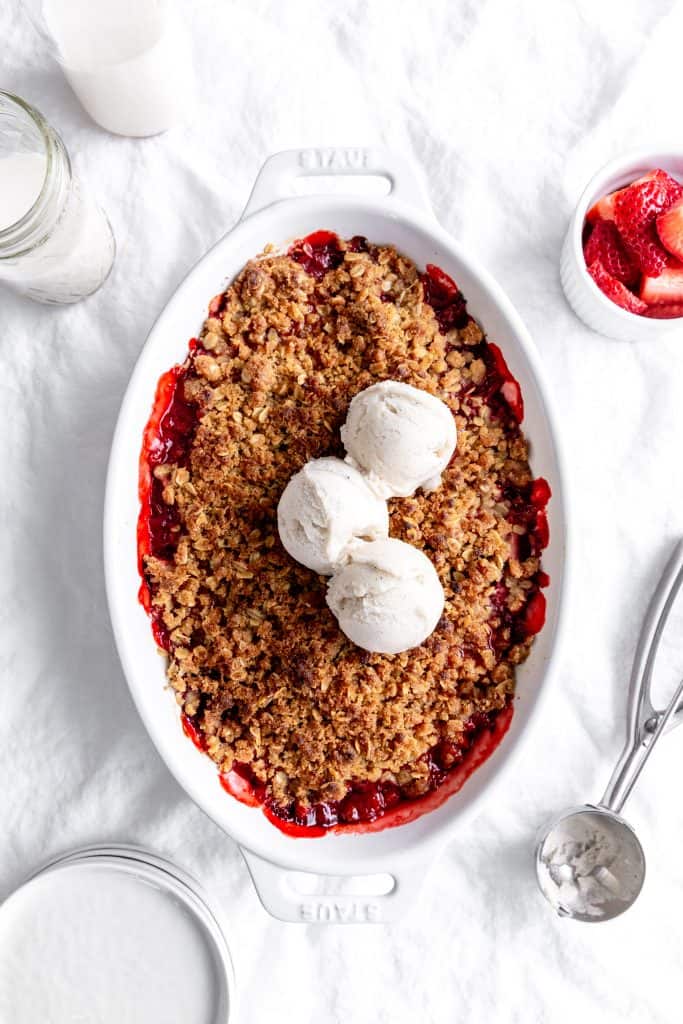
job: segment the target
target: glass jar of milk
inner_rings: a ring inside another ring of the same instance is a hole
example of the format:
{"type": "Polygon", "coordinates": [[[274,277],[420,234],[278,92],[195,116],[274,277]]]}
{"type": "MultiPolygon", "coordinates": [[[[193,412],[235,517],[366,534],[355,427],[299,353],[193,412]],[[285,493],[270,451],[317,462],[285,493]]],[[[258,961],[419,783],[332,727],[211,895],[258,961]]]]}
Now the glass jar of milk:
{"type": "Polygon", "coordinates": [[[39,301],[58,304],[76,302],[97,290],[109,274],[115,255],[114,237],[108,219],[72,171],[68,154],[60,137],[38,112],[19,97],[0,91],[0,280],[19,292],[39,301]]]}
{"type": "Polygon", "coordinates": [[[97,124],[112,133],[133,137],[151,136],[167,130],[180,116],[185,107],[191,81],[186,41],[190,6],[181,17],[181,0],[24,0],[23,6],[59,64],[84,108],[97,124]]]}

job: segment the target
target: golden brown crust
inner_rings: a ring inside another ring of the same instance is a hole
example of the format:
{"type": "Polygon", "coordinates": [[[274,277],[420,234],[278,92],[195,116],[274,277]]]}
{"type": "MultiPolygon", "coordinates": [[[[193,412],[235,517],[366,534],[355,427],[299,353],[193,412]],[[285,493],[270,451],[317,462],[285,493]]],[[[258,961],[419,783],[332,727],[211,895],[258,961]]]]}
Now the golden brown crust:
{"type": "Polygon", "coordinates": [[[220,315],[207,318],[185,385],[185,396],[199,404],[200,420],[186,467],[158,466],[154,473],[165,482],[164,500],[176,506],[183,529],[173,563],[148,556],[145,568],[154,606],[171,635],[168,676],[181,706],[204,733],[210,756],[226,771],[236,762],[249,762],[276,802],[334,800],[344,795],[348,780],[392,779],[418,794],[424,787],[427,768],[420,756],[442,739],[457,739],[472,713],[503,708],[514,690],[514,665],[525,659],[530,645],[500,628],[492,596],[503,580],[510,612],[522,607],[540,563],[534,556],[521,563],[511,558],[509,508],[503,491],[510,481],[521,487],[530,481],[526,442],[511,416],[498,416],[472,389],[486,377],[481,330],[475,322],[443,336],[427,303],[416,266],[389,246],[366,252],[345,251],[342,264],[318,281],[285,254],[269,255],[250,262],[227,291],[220,315]],[[287,481],[309,458],[343,454],[338,433],[352,396],[376,381],[394,378],[427,390],[449,404],[457,423],[459,445],[438,491],[390,501],[391,533],[424,550],[435,564],[445,591],[445,612],[435,631],[420,648],[394,656],[365,653],[345,638],[325,603],[325,580],[293,561],[281,547],[276,526],[276,506],[287,481]]]}

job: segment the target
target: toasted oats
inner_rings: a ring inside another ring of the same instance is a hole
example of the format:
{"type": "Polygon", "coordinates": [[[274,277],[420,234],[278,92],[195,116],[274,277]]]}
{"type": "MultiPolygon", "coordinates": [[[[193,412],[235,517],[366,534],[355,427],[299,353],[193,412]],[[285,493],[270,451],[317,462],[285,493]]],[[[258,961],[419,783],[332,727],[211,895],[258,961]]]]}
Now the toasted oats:
{"type": "Polygon", "coordinates": [[[155,611],[171,636],[167,675],[181,707],[206,737],[208,753],[225,772],[236,762],[247,762],[276,801],[299,800],[305,804],[344,797],[349,780],[395,780],[416,796],[429,786],[425,753],[442,739],[458,739],[473,713],[500,710],[514,693],[515,667],[527,656],[531,641],[515,637],[508,616],[524,608],[539,566],[539,558],[512,557],[511,543],[524,544],[525,528],[512,520],[505,487],[530,482],[526,441],[513,420],[487,404],[476,389],[486,378],[481,329],[475,321],[442,335],[413,263],[387,245],[362,254],[346,250],[344,262],[317,281],[289,257],[266,246],[263,257],[249,263],[225,293],[221,316],[206,320],[202,351],[188,357],[185,391],[199,406],[199,422],[184,466],[156,466],[153,471],[180,520],[180,540],[171,562],[148,556],[144,565],[155,611]],[[290,477],[310,458],[345,455],[338,434],[353,395],[381,379],[399,379],[441,397],[456,415],[459,444],[438,491],[390,501],[391,535],[412,542],[433,560],[447,599],[440,624],[421,647],[392,657],[360,651],[344,637],[325,603],[326,581],[292,560],[279,543],[276,518],[277,502],[290,477]],[[500,611],[500,587],[505,589],[505,615],[500,611]]]}

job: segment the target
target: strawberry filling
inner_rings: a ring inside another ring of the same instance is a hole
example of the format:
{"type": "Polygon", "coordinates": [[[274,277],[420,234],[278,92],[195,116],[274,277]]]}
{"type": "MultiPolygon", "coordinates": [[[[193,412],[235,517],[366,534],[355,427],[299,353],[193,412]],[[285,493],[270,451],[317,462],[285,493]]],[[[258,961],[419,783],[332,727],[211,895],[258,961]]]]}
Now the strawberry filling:
{"type": "MultiPolygon", "coordinates": [[[[318,280],[322,279],[326,272],[339,266],[343,260],[343,253],[339,245],[339,237],[331,231],[319,230],[297,241],[290,247],[289,252],[290,257],[301,265],[305,271],[318,280]]],[[[359,241],[360,236],[356,236],[356,242],[359,241]]]]}
{"type": "MultiPolygon", "coordinates": [[[[168,463],[185,465],[198,419],[198,407],[184,398],[184,384],[188,371],[185,367],[175,366],[160,377],[151,414],[144,432],[139,469],[139,486],[140,510],[137,527],[138,567],[142,581],[138,598],[150,616],[155,639],[160,649],[169,650],[171,639],[158,611],[154,608],[144,570],[144,558],[149,555],[169,561],[174,555],[181,529],[180,517],[174,506],[166,503],[163,498],[164,484],[154,473],[155,468],[168,463]]],[[[192,344],[197,339],[191,339],[190,349],[197,349],[192,344]]]]}
{"type": "MultiPolygon", "coordinates": [[[[275,804],[247,764],[235,764],[230,772],[220,775],[221,786],[234,797],[249,806],[261,806],[269,821],[289,836],[313,838],[323,836],[329,831],[374,831],[409,821],[434,808],[459,789],[476,768],[491,754],[508,729],[513,713],[512,704],[500,711],[473,715],[458,742],[441,741],[423,755],[427,773],[425,790],[419,795],[390,781],[370,782],[366,781],[350,782],[346,794],[341,800],[321,802],[308,806],[295,802],[285,805],[275,804]]],[[[204,749],[199,729],[186,716],[183,725],[186,733],[200,750],[204,749]]]]}
{"type": "Polygon", "coordinates": [[[427,264],[425,272],[421,277],[426,302],[433,310],[442,332],[446,333],[453,329],[466,326],[469,319],[466,308],[466,300],[453,279],[436,265],[427,264]]]}
{"type": "Polygon", "coordinates": [[[494,414],[504,419],[511,419],[518,424],[524,419],[524,404],[520,386],[510,371],[499,347],[492,342],[483,342],[472,348],[473,356],[482,360],[486,368],[486,373],[480,383],[468,387],[463,393],[463,397],[473,395],[481,397],[494,414]]]}

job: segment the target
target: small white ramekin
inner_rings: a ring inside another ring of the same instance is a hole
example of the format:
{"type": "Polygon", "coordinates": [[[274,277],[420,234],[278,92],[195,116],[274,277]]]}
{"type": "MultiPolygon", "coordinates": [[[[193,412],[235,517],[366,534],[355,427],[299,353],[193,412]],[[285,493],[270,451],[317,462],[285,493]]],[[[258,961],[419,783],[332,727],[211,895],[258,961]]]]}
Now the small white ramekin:
{"type": "Polygon", "coordinates": [[[561,281],[567,300],[581,320],[597,332],[621,341],[636,341],[653,340],[683,330],[683,318],[667,319],[654,319],[632,313],[616,305],[601,291],[589,275],[583,254],[582,235],[586,214],[592,204],[602,196],[627,185],[650,170],[661,168],[683,181],[683,150],[660,150],[638,149],[630,152],[609,162],[589,181],[580,198],[574,213],[563,245],[561,259],[561,281]]]}

